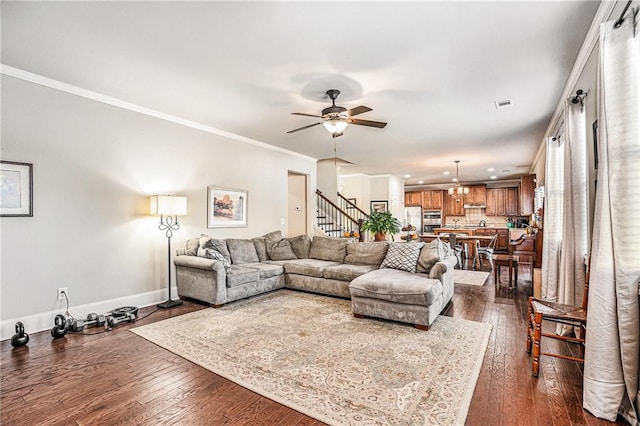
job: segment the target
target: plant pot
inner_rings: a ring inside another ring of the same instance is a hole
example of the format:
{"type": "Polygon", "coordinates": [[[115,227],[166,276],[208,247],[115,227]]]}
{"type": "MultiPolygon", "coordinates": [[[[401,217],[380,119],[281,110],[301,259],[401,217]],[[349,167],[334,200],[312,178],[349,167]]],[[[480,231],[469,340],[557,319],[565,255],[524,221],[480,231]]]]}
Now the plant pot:
{"type": "Polygon", "coordinates": [[[381,232],[377,232],[376,234],[375,232],[374,239],[376,241],[386,241],[386,233],[381,232]]]}

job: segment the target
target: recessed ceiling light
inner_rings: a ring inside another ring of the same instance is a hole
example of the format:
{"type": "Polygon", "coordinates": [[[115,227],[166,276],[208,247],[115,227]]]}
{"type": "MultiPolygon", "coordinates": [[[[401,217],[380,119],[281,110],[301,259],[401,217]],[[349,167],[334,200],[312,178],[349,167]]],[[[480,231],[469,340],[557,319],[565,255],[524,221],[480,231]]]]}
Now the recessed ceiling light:
{"type": "Polygon", "coordinates": [[[489,168],[486,170],[490,171],[492,171],[496,170],[492,167],[493,168],[489,168]]]}
{"type": "Polygon", "coordinates": [[[451,173],[448,171],[443,172],[444,175],[448,175],[451,173]]]}
{"type": "Polygon", "coordinates": [[[500,109],[509,107],[513,106],[513,102],[512,99],[507,99],[505,100],[495,101],[495,105],[496,109],[500,109]]]}
{"type": "Polygon", "coordinates": [[[404,178],[409,178],[412,176],[408,174],[406,174],[405,173],[404,178]]]}
{"type": "Polygon", "coordinates": [[[453,182],[457,182],[458,179],[457,178],[453,178],[452,180],[453,182]]]}
{"type": "Polygon", "coordinates": [[[497,176],[496,175],[492,175],[491,177],[490,175],[490,179],[497,179],[497,176]]]}
{"type": "Polygon", "coordinates": [[[422,180],[418,181],[418,184],[424,184],[424,182],[425,181],[422,180]]]}

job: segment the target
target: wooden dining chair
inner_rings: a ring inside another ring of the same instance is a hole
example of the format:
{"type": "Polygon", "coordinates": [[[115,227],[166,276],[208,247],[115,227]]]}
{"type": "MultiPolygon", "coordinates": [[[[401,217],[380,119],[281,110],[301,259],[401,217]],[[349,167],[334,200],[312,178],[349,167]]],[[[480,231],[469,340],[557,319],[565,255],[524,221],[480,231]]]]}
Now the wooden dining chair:
{"type": "Polygon", "coordinates": [[[498,234],[494,234],[487,246],[481,246],[479,240],[475,240],[474,266],[474,269],[478,264],[478,270],[483,266],[482,261],[483,256],[489,261],[492,271],[494,268],[493,255],[495,248],[497,242],[498,234]]]}
{"type": "Polygon", "coordinates": [[[532,353],[532,375],[538,378],[541,355],[549,356],[584,363],[584,354],[587,319],[587,310],[589,279],[589,267],[587,267],[582,305],[576,306],[552,302],[532,297],[528,297],[528,324],[526,348],[528,353],[532,353]],[[555,339],[579,346],[579,356],[567,355],[548,352],[541,352],[541,341],[543,337],[555,339]],[[571,326],[579,329],[578,336],[565,336],[552,333],[542,332],[543,321],[571,326]]]}

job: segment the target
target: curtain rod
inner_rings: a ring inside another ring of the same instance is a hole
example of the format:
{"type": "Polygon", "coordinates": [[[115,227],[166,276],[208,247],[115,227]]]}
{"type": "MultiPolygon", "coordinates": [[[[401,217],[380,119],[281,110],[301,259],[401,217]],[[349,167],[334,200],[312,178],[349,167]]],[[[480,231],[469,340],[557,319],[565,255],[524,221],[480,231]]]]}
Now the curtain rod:
{"type": "Polygon", "coordinates": [[[628,0],[628,1],[621,14],[617,21],[615,22],[614,27],[616,29],[620,27],[624,21],[624,17],[628,9],[632,2],[632,0],[628,0]]]}

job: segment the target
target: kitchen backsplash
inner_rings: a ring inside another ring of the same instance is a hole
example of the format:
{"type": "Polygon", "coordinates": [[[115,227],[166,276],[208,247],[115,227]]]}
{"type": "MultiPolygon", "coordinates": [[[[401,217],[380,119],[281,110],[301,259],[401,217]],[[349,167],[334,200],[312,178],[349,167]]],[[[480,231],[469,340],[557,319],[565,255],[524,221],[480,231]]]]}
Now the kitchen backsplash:
{"type": "Polygon", "coordinates": [[[515,216],[486,216],[484,209],[465,209],[465,216],[446,216],[444,222],[445,226],[478,226],[482,220],[486,221],[486,227],[496,227],[503,228],[507,227],[507,218],[512,217],[516,222],[519,218],[530,220],[528,216],[521,217],[515,216]]]}

